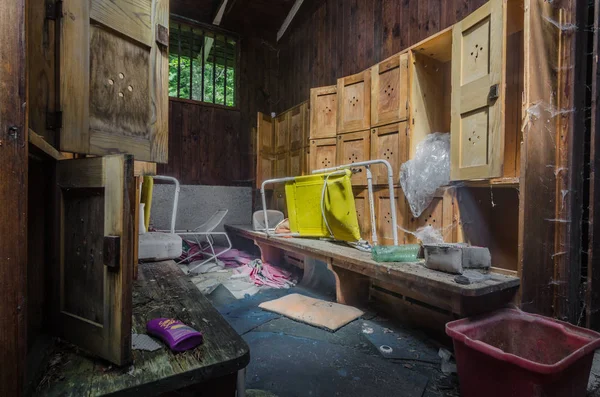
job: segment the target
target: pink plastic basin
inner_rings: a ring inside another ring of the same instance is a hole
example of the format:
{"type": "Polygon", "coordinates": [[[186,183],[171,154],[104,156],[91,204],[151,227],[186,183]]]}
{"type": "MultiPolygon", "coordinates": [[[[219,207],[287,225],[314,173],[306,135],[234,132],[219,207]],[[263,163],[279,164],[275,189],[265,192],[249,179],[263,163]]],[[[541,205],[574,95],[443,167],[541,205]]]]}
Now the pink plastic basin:
{"type": "Polygon", "coordinates": [[[454,321],[446,324],[446,333],[453,339],[461,392],[464,397],[477,396],[521,396],[525,397],[558,396],[585,396],[590,371],[595,350],[600,346],[600,334],[595,332],[542,316],[526,313],[513,309],[503,309],[486,315],[454,321]]]}

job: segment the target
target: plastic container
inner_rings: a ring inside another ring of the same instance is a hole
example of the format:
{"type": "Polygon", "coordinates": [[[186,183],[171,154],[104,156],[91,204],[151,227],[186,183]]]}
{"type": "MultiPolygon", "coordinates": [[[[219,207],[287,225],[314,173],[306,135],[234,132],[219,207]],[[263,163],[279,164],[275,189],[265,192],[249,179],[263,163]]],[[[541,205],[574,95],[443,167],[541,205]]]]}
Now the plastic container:
{"type": "Polygon", "coordinates": [[[324,203],[325,215],[336,240],[352,242],[360,241],[360,232],[351,181],[351,170],[328,174],[317,174],[297,177],[292,181],[286,183],[285,187],[287,208],[291,231],[305,237],[330,237],[329,231],[325,223],[321,209],[322,194],[323,186],[326,180],[327,185],[324,203]]]}
{"type": "Polygon", "coordinates": [[[420,244],[406,244],[408,245],[390,246],[374,246],[371,251],[372,259],[378,262],[416,262],[418,254],[420,250],[420,244]]]}
{"type": "Polygon", "coordinates": [[[600,346],[600,334],[596,332],[545,317],[526,313],[512,309],[503,309],[487,315],[450,322],[446,326],[446,333],[453,339],[461,392],[464,397],[476,396],[531,397],[585,396],[589,376],[595,350],[600,346]]]}

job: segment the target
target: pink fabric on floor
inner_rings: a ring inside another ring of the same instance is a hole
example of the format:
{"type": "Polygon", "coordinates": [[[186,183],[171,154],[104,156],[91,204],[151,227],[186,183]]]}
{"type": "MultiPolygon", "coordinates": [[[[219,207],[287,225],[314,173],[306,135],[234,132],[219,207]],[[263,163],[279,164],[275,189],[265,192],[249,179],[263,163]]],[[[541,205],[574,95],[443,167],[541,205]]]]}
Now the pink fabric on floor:
{"type": "Polygon", "coordinates": [[[267,263],[263,263],[260,259],[256,259],[235,270],[240,274],[245,275],[251,278],[257,286],[266,286],[278,289],[285,288],[289,288],[295,285],[295,283],[292,279],[291,273],[277,268],[267,263]]]}

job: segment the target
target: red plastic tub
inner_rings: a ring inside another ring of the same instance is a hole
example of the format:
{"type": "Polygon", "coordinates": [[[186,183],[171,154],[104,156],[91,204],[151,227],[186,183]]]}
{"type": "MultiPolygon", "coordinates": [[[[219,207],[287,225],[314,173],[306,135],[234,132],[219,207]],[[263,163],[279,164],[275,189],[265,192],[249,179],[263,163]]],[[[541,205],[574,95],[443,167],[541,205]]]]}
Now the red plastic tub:
{"type": "Polygon", "coordinates": [[[446,325],[446,333],[453,339],[461,393],[463,397],[480,396],[524,397],[567,396],[572,397],[585,396],[595,349],[600,348],[600,334],[595,332],[545,317],[531,314],[512,309],[503,309],[483,316],[463,319],[451,322],[446,325]]]}

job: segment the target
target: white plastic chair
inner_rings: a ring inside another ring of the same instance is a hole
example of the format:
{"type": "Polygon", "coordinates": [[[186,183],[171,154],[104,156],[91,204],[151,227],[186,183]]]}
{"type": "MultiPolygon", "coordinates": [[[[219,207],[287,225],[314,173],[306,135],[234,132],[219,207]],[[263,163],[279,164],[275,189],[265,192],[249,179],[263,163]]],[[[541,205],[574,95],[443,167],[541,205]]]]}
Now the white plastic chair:
{"type": "Polygon", "coordinates": [[[200,251],[182,260],[177,264],[187,261],[196,256],[201,254],[209,257],[189,270],[191,272],[198,267],[212,260],[217,261],[217,258],[232,249],[232,244],[226,232],[216,232],[214,231],[222,222],[229,210],[225,209],[219,209],[203,224],[192,230],[177,230],[174,232],[180,236],[192,236],[199,247],[200,251]],[[227,241],[228,245],[224,250],[218,253],[215,253],[213,236],[224,236],[227,241]],[[208,244],[211,252],[205,252],[202,248],[202,240],[205,240],[208,244]]]}

